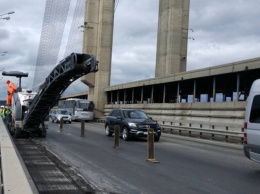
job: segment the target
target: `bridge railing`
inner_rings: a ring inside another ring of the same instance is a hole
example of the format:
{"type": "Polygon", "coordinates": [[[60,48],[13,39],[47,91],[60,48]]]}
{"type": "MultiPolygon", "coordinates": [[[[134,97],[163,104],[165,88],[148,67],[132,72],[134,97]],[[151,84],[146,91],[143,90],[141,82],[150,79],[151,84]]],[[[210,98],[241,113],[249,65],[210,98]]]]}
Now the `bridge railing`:
{"type": "Polygon", "coordinates": [[[239,143],[243,143],[243,127],[246,101],[240,101],[238,102],[207,103],[165,103],[143,104],[109,104],[105,106],[105,116],[114,108],[128,108],[141,109],[160,124],[163,132],[168,133],[192,136],[227,141],[239,143]]]}

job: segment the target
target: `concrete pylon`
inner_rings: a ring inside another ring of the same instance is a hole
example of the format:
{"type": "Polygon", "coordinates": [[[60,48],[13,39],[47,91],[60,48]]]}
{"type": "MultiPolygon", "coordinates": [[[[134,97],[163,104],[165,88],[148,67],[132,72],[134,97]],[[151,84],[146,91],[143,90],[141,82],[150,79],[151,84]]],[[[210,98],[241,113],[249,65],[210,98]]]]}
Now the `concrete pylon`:
{"type": "Polygon", "coordinates": [[[83,49],[83,53],[91,54],[95,56],[99,62],[99,70],[95,73],[91,73],[81,77],[81,81],[86,84],[87,84],[89,88],[88,97],[89,100],[93,100],[95,104],[95,108],[94,115],[96,118],[104,116],[104,106],[107,102],[106,94],[104,91],[105,88],[110,85],[111,66],[112,50],[113,31],[114,21],[114,12],[115,0],[87,0],[85,10],[84,36],[83,49]]]}
{"type": "Polygon", "coordinates": [[[189,28],[188,30],[190,0],[160,0],[159,5],[159,15],[158,26],[157,43],[156,64],[156,68],[155,77],[160,77],[181,72],[186,71],[187,52],[188,34],[189,28]]]}

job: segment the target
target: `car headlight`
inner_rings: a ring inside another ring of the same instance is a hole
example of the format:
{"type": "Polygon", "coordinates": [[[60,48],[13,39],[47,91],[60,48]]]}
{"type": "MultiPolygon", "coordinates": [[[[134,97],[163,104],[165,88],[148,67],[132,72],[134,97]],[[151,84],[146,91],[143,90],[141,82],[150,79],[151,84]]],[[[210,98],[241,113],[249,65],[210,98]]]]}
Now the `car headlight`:
{"type": "Polygon", "coordinates": [[[160,128],[160,126],[157,122],[156,128],[160,128]]]}
{"type": "Polygon", "coordinates": [[[131,127],[137,127],[135,123],[130,122],[127,124],[131,127]]]}

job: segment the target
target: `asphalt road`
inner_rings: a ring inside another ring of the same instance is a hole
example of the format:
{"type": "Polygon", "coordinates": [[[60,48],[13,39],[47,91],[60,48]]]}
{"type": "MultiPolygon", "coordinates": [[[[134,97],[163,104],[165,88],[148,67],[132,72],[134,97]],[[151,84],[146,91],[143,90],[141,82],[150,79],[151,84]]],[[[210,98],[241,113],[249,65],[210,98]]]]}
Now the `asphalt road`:
{"type": "Polygon", "coordinates": [[[158,163],[152,163],[147,161],[148,154],[147,143],[145,139],[132,140],[127,142],[120,139],[119,148],[117,149],[113,148],[114,144],[114,138],[105,136],[104,128],[104,124],[98,123],[85,123],[85,137],[80,137],[81,122],[75,122],[71,124],[63,124],[63,132],[59,132],[59,124],[54,123],[50,123],[46,139],[39,139],[39,141],[68,163],[75,167],[76,171],[86,179],[98,193],[163,194],[178,193],[176,194],[205,193],[218,194],[223,193],[232,194],[259,193],[260,185],[260,164],[256,163],[245,158],[243,154],[242,145],[238,145],[220,142],[178,136],[167,134],[162,134],[160,141],[155,143],[155,158],[158,163]]]}

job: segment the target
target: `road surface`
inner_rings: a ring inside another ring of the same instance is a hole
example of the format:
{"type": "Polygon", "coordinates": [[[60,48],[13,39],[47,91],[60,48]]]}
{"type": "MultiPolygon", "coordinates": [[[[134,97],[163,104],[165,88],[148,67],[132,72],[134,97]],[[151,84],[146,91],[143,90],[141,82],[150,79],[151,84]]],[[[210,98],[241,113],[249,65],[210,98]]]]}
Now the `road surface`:
{"type": "Polygon", "coordinates": [[[92,186],[98,193],[151,194],[156,194],[183,193],[188,194],[192,193],[231,194],[258,193],[260,186],[260,164],[251,161],[244,157],[241,145],[178,136],[163,133],[160,141],[155,143],[155,158],[158,163],[152,163],[147,161],[147,143],[146,139],[138,139],[126,142],[120,139],[119,148],[113,148],[114,144],[114,138],[105,136],[104,128],[104,124],[100,123],[85,123],[85,137],[81,137],[81,122],[74,122],[71,124],[64,124],[62,133],[59,130],[59,124],[54,123],[50,123],[46,139],[37,139],[37,141],[46,146],[64,160],[73,166],[92,186]]]}

